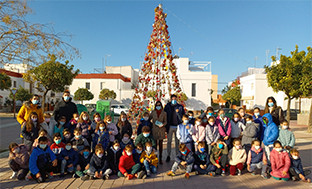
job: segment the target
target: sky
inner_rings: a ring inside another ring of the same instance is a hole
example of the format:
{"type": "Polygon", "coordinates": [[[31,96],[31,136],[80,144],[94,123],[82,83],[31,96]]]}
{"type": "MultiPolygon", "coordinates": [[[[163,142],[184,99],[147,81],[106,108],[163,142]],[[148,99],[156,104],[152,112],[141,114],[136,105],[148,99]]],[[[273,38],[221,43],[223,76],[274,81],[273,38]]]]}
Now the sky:
{"type": "Polygon", "coordinates": [[[230,0],[226,1],[222,0],[214,1],[206,0],[182,0],[178,1],[168,0],[157,1],[105,0],[90,1],[86,0],[32,0],[28,4],[33,11],[28,17],[29,21],[43,23],[52,24],[56,32],[66,32],[72,35],[71,44],[79,49],[82,56],[70,62],[83,73],[95,73],[94,68],[102,68],[102,61],[107,56],[107,66],[121,66],[130,65],[136,68],[140,68],[140,64],[143,60],[152,31],[152,25],[154,21],[154,8],[161,2],[164,10],[167,15],[166,19],[173,51],[181,57],[188,57],[192,61],[212,61],[212,73],[218,75],[219,85],[218,87],[220,91],[228,82],[233,80],[250,67],[263,67],[271,62],[270,57],[276,55],[276,49],[281,47],[280,54],[288,55],[295,49],[295,45],[299,45],[299,50],[305,50],[312,43],[312,0],[306,0],[287,1],[281,0],[230,0]]]}

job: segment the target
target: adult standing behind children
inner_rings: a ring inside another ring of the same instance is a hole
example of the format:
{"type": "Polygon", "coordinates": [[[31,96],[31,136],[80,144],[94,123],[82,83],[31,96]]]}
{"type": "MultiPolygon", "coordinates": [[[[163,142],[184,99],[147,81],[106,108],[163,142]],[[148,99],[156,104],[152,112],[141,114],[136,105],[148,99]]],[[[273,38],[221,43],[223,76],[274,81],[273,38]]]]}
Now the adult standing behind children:
{"type": "Polygon", "coordinates": [[[177,154],[179,150],[178,149],[179,141],[178,141],[176,132],[177,130],[177,126],[182,123],[182,117],[185,113],[184,108],[183,106],[177,103],[177,96],[173,94],[172,96],[171,94],[171,101],[167,103],[164,109],[164,110],[167,114],[167,125],[166,127],[168,135],[167,136],[168,139],[167,144],[167,152],[168,156],[167,157],[166,162],[170,162],[171,148],[173,133],[175,136],[175,144],[176,152],[177,154]]]}
{"type": "Polygon", "coordinates": [[[157,101],[155,105],[155,109],[151,112],[150,116],[153,126],[152,134],[153,132],[153,137],[156,143],[156,151],[157,149],[157,145],[159,145],[159,151],[158,149],[159,155],[159,163],[162,164],[162,159],[163,145],[163,141],[165,138],[166,127],[165,127],[167,124],[167,114],[164,110],[161,102],[159,101],[157,101]]]}
{"type": "Polygon", "coordinates": [[[269,113],[271,114],[273,118],[273,121],[278,127],[280,124],[284,119],[283,111],[281,107],[277,105],[276,101],[274,97],[268,97],[266,103],[264,112],[265,114],[269,113]]]}
{"type": "Polygon", "coordinates": [[[78,113],[78,111],[75,103],[72,102],[72,98],[70,96],[70,92],[68,91],[66,91],[63,93],[62,100],[57,103],[54,109],[53,115],[55,120],[60,120],[58,119],[62,116],[65,116],[66,118],[66,122],[68,122],[71,120],[74,113],[78,113]]]}

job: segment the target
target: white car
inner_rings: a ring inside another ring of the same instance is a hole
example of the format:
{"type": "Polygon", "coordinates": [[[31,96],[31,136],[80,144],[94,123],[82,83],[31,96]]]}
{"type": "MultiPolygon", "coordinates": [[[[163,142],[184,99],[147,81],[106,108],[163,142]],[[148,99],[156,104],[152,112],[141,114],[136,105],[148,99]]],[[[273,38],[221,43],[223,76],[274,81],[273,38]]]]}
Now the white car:
{"type": "Polygon", "coordinates": [[[126,113],[126,115],[129,111],[127,107],[123,104],[115,104],[111,105],[111,108],[115,115],[120,115],[120,114],[122,111],[126,113]]]}

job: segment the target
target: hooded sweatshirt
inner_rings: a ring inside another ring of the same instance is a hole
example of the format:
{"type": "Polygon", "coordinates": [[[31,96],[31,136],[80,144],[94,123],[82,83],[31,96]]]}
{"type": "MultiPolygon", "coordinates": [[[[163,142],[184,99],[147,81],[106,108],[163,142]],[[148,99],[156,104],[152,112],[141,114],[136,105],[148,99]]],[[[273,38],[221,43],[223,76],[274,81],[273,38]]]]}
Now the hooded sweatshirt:
{"type": "Polygon", "coordinates": [[[263,118],[267,118],[268,119],[268,123],[264,123],[266,128],[264,133],[263,144],[267,146],[273,144],[277,139],[279,135],[279,130],[275,123],[274,124],[273,119],[271,115],[271,114],[268,113],[264,115],[263,118]]]}
{"type": "Polygon", "coordinates": [[[120,158],[119,163],[119,171],[123,174],[127,172],[127,170],[131,169],[135,164],[132,153],[129,157],[127,154],[125,150],[124,149],[123,154],[120,158]]]}

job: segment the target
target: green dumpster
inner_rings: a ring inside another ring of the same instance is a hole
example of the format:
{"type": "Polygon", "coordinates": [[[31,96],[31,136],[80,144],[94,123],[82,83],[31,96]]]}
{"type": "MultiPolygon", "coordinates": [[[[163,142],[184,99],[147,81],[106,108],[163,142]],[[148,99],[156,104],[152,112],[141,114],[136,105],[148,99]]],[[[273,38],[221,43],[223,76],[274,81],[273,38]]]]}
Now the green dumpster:
{"type": "Polygon", "coordinates": [[[111,115],[113,121],[114,119],[114,114],[111,110],[110,112],[111,107],[109,106],[111,106],[111,102],[108,100],[99,100],[98,102],[97,100],[96,107],[96,112],[98,112],[104,120],[104,117],[107,115],[111,115]]]}
{"type": "Polygon", "coordinates": [[[88,110],[84,105],[80,104],[76,104],[76,105],[79,115],[84,111],[88,112],[88,110]]]}

